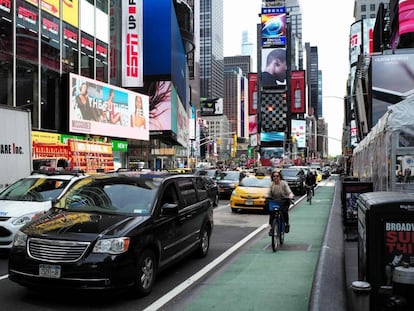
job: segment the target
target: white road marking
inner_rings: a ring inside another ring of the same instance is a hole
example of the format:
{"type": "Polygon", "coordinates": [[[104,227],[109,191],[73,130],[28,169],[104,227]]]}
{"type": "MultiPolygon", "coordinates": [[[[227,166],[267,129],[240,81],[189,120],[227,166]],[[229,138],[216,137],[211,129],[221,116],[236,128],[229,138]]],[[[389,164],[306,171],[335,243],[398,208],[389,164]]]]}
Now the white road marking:
{"type": "Polygon", "coordinates": [[[205,275],[228,257],[252,238],[264,229],[268,227],[268,224],[263,224],[254,231],[240,241],[202,269],[195,274],[184,281],[176,287],[157,300],[146,308],[145,307],[144,311],[150,311],[157,310],[163,306],[171,300],[193,284],[205,275]]]}

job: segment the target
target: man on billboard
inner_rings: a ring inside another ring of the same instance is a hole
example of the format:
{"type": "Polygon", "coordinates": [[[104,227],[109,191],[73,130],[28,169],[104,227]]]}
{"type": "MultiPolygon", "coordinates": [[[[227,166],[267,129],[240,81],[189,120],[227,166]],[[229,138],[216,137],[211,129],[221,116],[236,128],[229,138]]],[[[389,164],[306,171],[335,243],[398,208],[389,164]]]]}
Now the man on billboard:
{"type": "Polygon", "coordinates": [[[270,51],[267,56],[265,66],[262,72],[262,85],[265,87],[269,87],[281,85],[286,85],[286,72],[287,68],[286,59],[286,50],[283,48],[277,48],[270,51]]]}

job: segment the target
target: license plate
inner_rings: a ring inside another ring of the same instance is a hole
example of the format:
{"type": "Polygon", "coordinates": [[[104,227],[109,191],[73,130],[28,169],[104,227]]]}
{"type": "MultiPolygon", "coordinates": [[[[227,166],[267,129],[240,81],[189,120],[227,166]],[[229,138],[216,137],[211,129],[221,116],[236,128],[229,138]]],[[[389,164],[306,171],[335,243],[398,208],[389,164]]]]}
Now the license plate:
{"type": "Polygon", "coordinates": [[[253,200],[246,200],[245,203],[247,205],[253,205],[254,201],[253,203],[253,200]]]}
{"type": "Polygon", "coordinates": [[[224,189],[219,189],[219,192],[224,192],[224,189]]]}
{"type": "Polygon", "coordinates": [[[60,278],[61,274],[61,266],[57,265],[40,264],[39,267],[39,275],[40,277],[51,278],[60,278]]]}

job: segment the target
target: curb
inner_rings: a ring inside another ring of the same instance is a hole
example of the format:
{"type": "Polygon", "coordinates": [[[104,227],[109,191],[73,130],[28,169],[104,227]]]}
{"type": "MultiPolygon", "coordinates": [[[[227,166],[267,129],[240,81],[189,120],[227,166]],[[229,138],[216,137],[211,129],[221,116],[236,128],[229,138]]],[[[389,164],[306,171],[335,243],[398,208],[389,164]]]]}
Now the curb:
{"type": "Polygon", "coordinates": [[[347,298],[344,255],[344,237],[342,227],[342,217],[340,195],[338,184],[339,180],[336,179],[334,195],[328,221],[325,230],[324,236],[318,261],[314,276],[308,310],[313,311],[328,310],[347,311],[347,298]]]}

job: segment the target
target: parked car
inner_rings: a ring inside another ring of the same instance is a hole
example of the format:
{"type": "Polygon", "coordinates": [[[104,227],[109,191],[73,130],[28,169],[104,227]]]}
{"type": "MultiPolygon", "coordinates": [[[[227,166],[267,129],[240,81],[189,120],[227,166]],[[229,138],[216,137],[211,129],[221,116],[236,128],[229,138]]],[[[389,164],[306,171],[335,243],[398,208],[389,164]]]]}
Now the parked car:
{"type": "Polygon", "coordinates": [[[213,179],[214,180],[216,180],[219,175],[221,171],[220,169],[212,168],[209,169],[203,168],[199,169],[198,168],[195,172],[195,175],[199,176],[207,176],[213,179]]]}
{"type": "Polygon", "coordinates": [[[291,166],[292,167],[280,169],[280,172],[282,177],[288,184],[295,195],[301,195],[305,194],[306,190],[305,185],[305,178],[306,174],[303,168],[299,167],[295,167],[291,166]]]}
{"type": "Polygon", "coordinates": [[[16,235],[9,257],[8,267],[9,279],[22,285],[33,288],[68,288],[84,290],[95,289],[131,289],[130,293],[136,296],[148,295],[151,291],[158,273],[185,256],[195,252],[202,257],[207,255],[210,243],[210,236],[213,229],[213,210],[203,179],[194,175],[174,174],[155,172],[122,172],[88,177],[73,187],[54,204],[53,208],[43,216],[23,226],[16,235]]]}
{"type": "Polygon", "coordinates": [[[216,180],[218,187],[220,195],[220,197],[226,198],[230,197],[230,196],[233,191],[238,185],[239,183],[246,175],[244,172],[240,171],[223,171],[217,176],[216,180]]]}
{"type": "Polygon", "coordinates": [[[83,173],[59,171],[52,172],[38,171],[27,177],[20,179],[3,190],[0,194],[0,213],[1,217],[0,226],[0,249],[10,249],[15,235],[21,227],[36,217],[44,213],[52,207],[52,201],[56,199],[66,191],[73,184],[77,181],[86,177],[83,173]]]}
{"type": "Polygon", "coordinates": [[[240,210],[248,210],[265,211],[265,198],[268,192],[271,183],[271,179],[269,175],[264,176],[258,175],[243,178],[238,185],[233,191],[230,198],[230,205],[232,212],[236,212],[240,210]]]}

